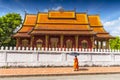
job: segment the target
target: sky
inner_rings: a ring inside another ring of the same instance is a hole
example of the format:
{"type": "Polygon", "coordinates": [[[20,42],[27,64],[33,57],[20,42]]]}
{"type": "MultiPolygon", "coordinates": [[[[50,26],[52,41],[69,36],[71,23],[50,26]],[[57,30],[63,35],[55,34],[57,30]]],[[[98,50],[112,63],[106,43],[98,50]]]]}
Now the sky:
{"type": "Polygon", "coordinates": [[[15,13],[19,13],[22,17],[24,19],[25,12],[31,14],[36,14],[39,12],[37,11],[42,12],[46,12],[49,10],[47,9],[53,10],[57,10],[61,8],[61,7],[65,10],[74,10],[75,8],[76,12],[86,12],[90,15],[91,14],[99,14],[101,19],[101,21],[106,31],[110,33],[111,35],[116,36],[120,36],[120,0],[0,0],[0,16],[4,16],[5,14],[15,12],[15,13]]]}

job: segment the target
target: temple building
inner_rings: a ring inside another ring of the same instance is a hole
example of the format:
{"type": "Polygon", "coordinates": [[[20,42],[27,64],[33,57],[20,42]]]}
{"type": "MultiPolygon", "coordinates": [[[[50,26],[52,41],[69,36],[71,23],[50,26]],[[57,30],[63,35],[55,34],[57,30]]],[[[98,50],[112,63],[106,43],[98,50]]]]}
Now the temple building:
{"type": "Polygon", "coordinates": [[[13,36],[16,40],[16,47],[35,47],[39,48],[43,47],[54,48],[87,48],[108,49],[109,47],[109,39],[113,38],[104,28],[101,22],[100,17],[99,15],[89,15],[86,13],[81,12],[77,12],[74,10],[68,11],[60,10],[56,11],[50,10],[47,12],[39,12],[36,14],[26,14],[25,17],[24,21],[22,25],[21,29],[18,30],[16,34],[13,35],[13,36]]]}

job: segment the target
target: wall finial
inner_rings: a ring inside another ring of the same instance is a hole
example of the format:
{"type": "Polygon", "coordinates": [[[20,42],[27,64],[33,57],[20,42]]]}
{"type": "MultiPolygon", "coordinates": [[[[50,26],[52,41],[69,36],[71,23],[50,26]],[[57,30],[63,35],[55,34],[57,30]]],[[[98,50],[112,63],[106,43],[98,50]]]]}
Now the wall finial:
{"type": "Polygon", "coordinates": [[[76,6],[74,9],[75,13],[76,11],[76,6]]]}

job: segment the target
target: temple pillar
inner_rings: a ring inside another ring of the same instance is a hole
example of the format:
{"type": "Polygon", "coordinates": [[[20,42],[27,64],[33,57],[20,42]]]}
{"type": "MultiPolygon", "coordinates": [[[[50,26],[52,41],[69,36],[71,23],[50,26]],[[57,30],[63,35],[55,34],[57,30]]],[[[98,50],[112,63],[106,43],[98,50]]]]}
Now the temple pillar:
{"type": "Polygon", "coordinates": [[[94,40],[94,49],[98,48],[97,47],[97,40],[94,40]]]}
{"type": "Polygon", "coordinates": [[[106,47],[106,41],[104,39],[103,44],[103,49],[106,49],[105,45],[106,47]]]}
{"type": "Polygon", "coordinates": [[[97,39],[97,50],[99,47],[99,41],[97,39]]]}
{"type": "Polygon", "coordinates": [[[63,48],[63,42],[64,36],[62,34],[60,37],[60,47],[63,48]]]}
{"type": "Polygon", "coordinates": [[[17,49],[19,46],[20,38],[15,39],[17,40],[16,45],[17,49]]]}
{"type": "Polygon", "coordinates": [[[47,35],[45,35],[45,45],[48,49],[48,40],[49,36],[47,35]]]}
{"type": "Polygon", "coordinates": [[[91,41],[92,47],[90,48],[94,48],[95,43],[94,42],[94,37],[91,37],[91,41]]]}
{"type": "Polygon", "coordinates": [[[101,39],[100,44],[100,49],[103,49],[103,41],[101,39]]]}
{"type": "Polygon", "coordinates": [[[109,49],[109,40],[107,40],[106,43],[106,49],[109,49]]]}
{"type": "Polygon", "coordinates": [[[105,49],[107,49],[107,39],[105,42],[105,49]]]}
{"type": "Polygon", "coordinates": [[[34,37],[35,36],[31,36],[31,39],[30,46],[33,47],[34,37]]]}
{"type": "Polygon", "coordinates": [[[98,49],[101,49],[101,41],[99,39],[98,44],[98,49]]]}
{"type": "Polygon", "coordinates": [[[76,48],[78,48],[78,35],[76,35],[75,38],[76,48]]]}

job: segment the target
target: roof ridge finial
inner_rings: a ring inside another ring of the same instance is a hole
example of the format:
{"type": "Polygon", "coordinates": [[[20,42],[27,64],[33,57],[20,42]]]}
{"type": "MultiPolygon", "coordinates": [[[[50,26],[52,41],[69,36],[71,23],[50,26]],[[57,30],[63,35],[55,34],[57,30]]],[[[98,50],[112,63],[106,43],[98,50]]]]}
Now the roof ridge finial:
{"type": "Polygon", "coordinates": [[[76,6],[74,9],[75,13],[76,11],[76,6]]]}
{"type": "Polygon", "coordinates": [[[90,10],[86,9],[86,13],[88,13],[88,11],[90,10]]]}
{"type": "Polygon", "coordinates": [[[26,14],[27,14],[27,10],[25,9],[22,11],[26,14]]]}
{"type": "Polygon", "coordinates": [[[51,10],[48,6],[47,8],[48,12],[51,10]]]}
{"type": "Polygon", "coordinates": [[[62,7],[61,6],[58,10],[58,11],[63,12],[64,12],[64,8],[62,7]]]}
{"type": "Polygon", "coordinates": [[[39,12],[41,11],[37,8],[35,9],[39,12]]]}

